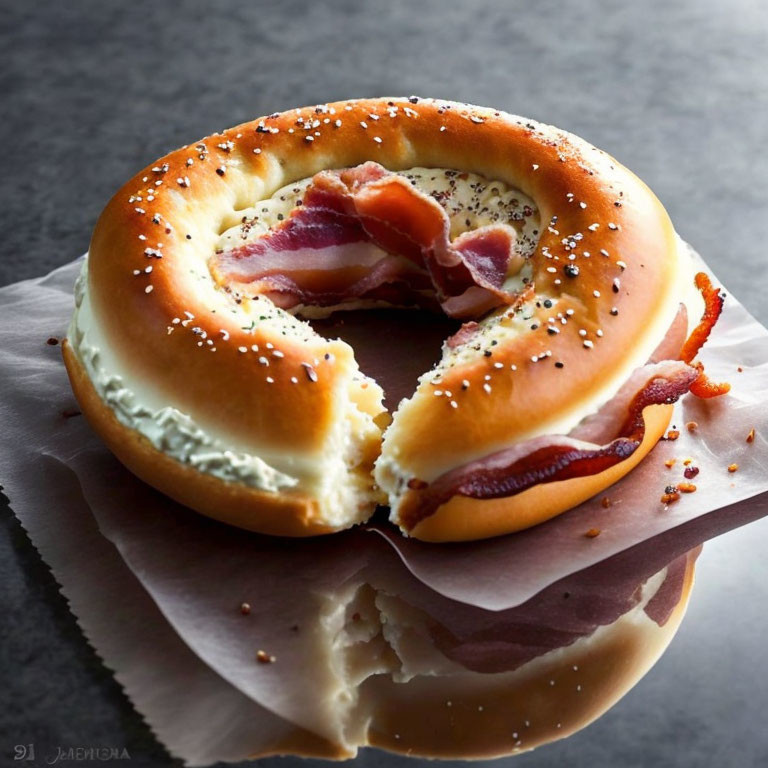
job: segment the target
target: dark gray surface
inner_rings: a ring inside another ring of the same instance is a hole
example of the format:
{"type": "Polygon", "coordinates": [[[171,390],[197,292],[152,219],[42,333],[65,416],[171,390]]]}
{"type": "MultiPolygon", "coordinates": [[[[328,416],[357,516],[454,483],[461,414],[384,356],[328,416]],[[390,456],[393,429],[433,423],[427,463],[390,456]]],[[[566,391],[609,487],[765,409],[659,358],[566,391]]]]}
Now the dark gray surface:
{"type": "MultiPolygon", "coordinates": [[[[696,246],[730,288],[757,317],[768,323],[768,305],[763,298],[768,269],[764,231],[768,215],[768,53],[768,6],[751,0],[630,3],[478,2],[241,2],[209,3],[1,2],[0,35],[3,164],[0,179],[3,237],[0,284],[41,274],[85,251],[94,221],[109,196],[135,171],[169,149],[235,123],[290,106],[355,96],[417,93],[490,105],[559,125],[605,148],[640,175],[665,203],[681,234],[696,246]]],[[[688,617],[667,655],[624,701],[588,730],[564,742],[514,760],[518,766],[768,766],[767,705],[768,568],[765,562],[768,524],[763,522],[721,538],[706,548],[688,617]]],[[[79,632],[52,578],[4,503],[0,544],[0,638],[0,765],[11,765],[13,744],[37,743],[39,756],[60,746],[126,746],[137,766],[159,766],[171,763],[79,632]]],[[[360,762],[381,765],[383,756],[366,752],[360,762]]]]}

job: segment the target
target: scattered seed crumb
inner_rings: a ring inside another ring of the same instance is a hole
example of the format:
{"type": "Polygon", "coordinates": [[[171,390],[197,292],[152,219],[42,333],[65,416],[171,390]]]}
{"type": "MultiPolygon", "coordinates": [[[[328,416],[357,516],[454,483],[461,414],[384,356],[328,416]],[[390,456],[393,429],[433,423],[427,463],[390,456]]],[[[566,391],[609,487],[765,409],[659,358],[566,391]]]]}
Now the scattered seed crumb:
{"type": "Polygon", "coordinates": [[[240,613],[243,615],[249,615],[251,612],[251,607],[249,603],[245,602],[243,602],[240,606],[240,613]]]}
{"type": "Polygon", "coordinates": [[[736,463],[732,463],[727,468],[729,473],[734,473],[739,470],[739,465],[736,463]]]}
{"type": "Polygon", "coordinates": [[[666,467],[670,468],[674,466],[676,462],[676,458],[672,458],[668,459],[664,462],[666,467]]]}
{"type": "Polygon", "coordinates": [[[663,504],[670,504],[675,502],[680,499],[680,494],[676,486],[671,485],[666,487],[664,492],[660,499],[663,504]]]}
{"type": "Polygon", "coordinates": [[[584,536],[588,538],[595,538],[600,535],[601,531],[600,529],[596,528],[591,528],[585,532],[584,536]]]}
{"type": "Polygon", "coordinates": [[[665,439],[668,440],[673,441],[678,439],[680,434],[678,429],[672,429],[668,431],[665,439]]]}
{"type": "Polygon", "coordinates": [[[601,499],[601,504],[603,508],[609,508],[612,504],[611,499],[606,496],[601,499]]]}
{"type": "Polygon", "coordinates": [[[753,443],[755,439],[756,433],[755,428],[753,427],[748,434],[746,438],[746,442],[749,443],[753,443]]]}
{"type": "Polygon", "coordinates": [[[680,492],[685,493],[692,493],[696,491],[698,487],[694,484],[689,482],[681,482],[683,483],[678,483],[677,488],[680,492]]]}
{"type": "Polygon", "coordinates": [[[276,657],[269,654],[262,650],[258,650],[256,656],[257,662],[264,664],[273,663],[276,661],[276,657]]]}
{"type": "Polygon", "coordinates": [[[59,343],[59,339],[55,337],[51,337],[47,339],[46,344],[52,346],[58,345],[59,343]]]}
{"type": "Polygon", "coordinates": [[[698,426],[697,422],[693,421],[691,421],[686,424],[686,428],[687,428],[689,432],[693,433],[697,430],[698,426]]]}

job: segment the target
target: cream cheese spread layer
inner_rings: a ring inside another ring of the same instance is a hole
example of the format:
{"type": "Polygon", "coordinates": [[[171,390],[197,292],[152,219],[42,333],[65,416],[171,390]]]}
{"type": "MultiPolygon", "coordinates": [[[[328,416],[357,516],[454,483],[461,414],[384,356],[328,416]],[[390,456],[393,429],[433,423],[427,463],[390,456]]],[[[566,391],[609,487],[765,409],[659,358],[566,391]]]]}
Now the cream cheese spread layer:
{"type": "Polygon", "coordinates": [[[296,486],[299,480],[273,468],[258,456],[229,449],[223,441],[203,429],[188,415],[169,405],[158,407],[151,405],[136,392],[125,385],[124,378],[105,364],[104,341],[100,336],[97,324],[93,322],[88,293],[87,258],[75,288],[76,309],[68,333],[68,338],[77,357],[84,366],[97,393],[109,406],[122,424],[137,431],[149,440],[154,447],[170,457],[197,470],[224,480],[267,491],[275,492],[296,486]]]}

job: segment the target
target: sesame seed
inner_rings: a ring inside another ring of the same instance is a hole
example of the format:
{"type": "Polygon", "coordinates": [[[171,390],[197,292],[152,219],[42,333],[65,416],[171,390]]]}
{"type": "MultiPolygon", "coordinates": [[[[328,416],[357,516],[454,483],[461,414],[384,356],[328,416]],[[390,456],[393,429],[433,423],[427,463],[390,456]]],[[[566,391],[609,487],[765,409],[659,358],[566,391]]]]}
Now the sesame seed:
{"type": "Polygon", "coordinates": [[[537,171],[538,170],[540,166],[537,164],[532,164],[532,169],[533,171],[537,171]]]}
{"type": "Polygon", "coordinates": [[[593,342],[589,340],[585,340],[583,343],[583,346],[588,349],[592,349],[594,345],[593,342]]]}
{"type": "Polygon", "coordinates": [[[297,377],[293,376],[292,376],[290,380],[292,384],[297,384],[298,382],[298,381],[297,377]]]}
{"type": "Polygon", "coordinates": [[[599,290],[594,290],[593,292],[593,296],[598,299],[601,295],[599,290]]]}
{"type": "Polygon", "coordinates": [[[247,347],[243,346],[239,346],[238,348],[238,352],[242,354],[248,352],[247,347]]]}
{"type": "Polygon", "coordinates": [[[491,387],[488,383],[484,383],[483,386],[483,388],[487,394],[491,392],[491,387]]]}
{"type": "Polygon", "coordinates": [[[266,378],[266,382],[270,384],[274,383],[274,379],[270,376],[267,376],[266,378]]]}

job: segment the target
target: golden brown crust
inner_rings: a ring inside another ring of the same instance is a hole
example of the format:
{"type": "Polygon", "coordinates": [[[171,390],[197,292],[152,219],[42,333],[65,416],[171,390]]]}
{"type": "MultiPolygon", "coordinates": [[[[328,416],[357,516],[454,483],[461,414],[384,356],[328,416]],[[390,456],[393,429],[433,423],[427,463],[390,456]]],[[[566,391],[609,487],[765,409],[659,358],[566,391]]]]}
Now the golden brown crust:
{"type": "Polygon", "coordinates": [[[669,424],[673,410],[672,405],[656,405],[645,408],[643,414],[646,427],[643,441],[630,457],[598,474],[561,481],[540,484],[512,497],[482,500],[457,495],[413,528],[408,534],[415,538],[434,542],[465,541],[512,533],[541,523],[585,501],[619,480],[641,462],[663,435],[669,424]]]}
{"type": "Polygon", "coordinates": [[[97,394],[82,365],[73,353],[70,345],[66,339],[62,345],[63,356],[76,398],[90,424],[121,462],[131,471],[150,485],[179,502],[205,515],[245,529],[281,536],[308,536],[333,532],[330,527],[319,522],[316,501],[299,494],[274,494],[227,482],[184,465],[160,452],[142,435],[120,423],[113,412],[97,394]]]}
{"type": "MultiPolygon", "coordinates": [[[[557,129],[487,109],[430,100],[370,99],[297,109],[249,122],[175,151],[139,173],[114,196],[98,221],[90,247],[89,282],[94,321],[122,370],[149,384],[175,407],[236,442],[253,444],[270,456],[321,466],[327,451],[340,449],[329,440],[352,398],[372,417],[378,406],[350,380],[356,367],[349,346],[307,334],[305,338],[286,336],[271,322],[248,323],[250,303],[227,305],[206,268],[220,233],[238,219],[238,212],[286,184],[324,169],[351,166],[373,159],[393,171],[420,165],[471,171],[521,189],[537,203],[542,221],[540,242],[531,261],[536,291],[560,298],[557,309],[569,318],[550,335],[545,306],[535,308],[530,331],[512,336],[493,348],[479,350],[471,362],[447,369],[440,384],[453,397],[432,397],[434,386],[425,380],[414,398],[400,410],[384,446],[411,477],[429,478],[526,437],[544,416],[553,421],[590,403],[612,373],[623,368],[677,289],[674,231],[662,206],[642,182],[604,153],[557,129]]],[[[256,522],[266,500],[269,508],[295,507],[294,497],[229,488],[243,509],[230,522],[248,519],[263,532],[276,526],[268,514],[263,527],[256,522]],[[246,499],[258,500],[259,508],[246,513],[246,499]]],[[[147,459],[134,471],[157,487],[169,485],[147,459]]],[[[186,494],[191,507],[203,511],[196,492],[186,494]]],[[[193,472],[204,486],[212,483],[193,472]]]]}

